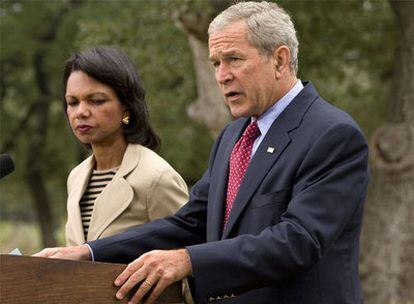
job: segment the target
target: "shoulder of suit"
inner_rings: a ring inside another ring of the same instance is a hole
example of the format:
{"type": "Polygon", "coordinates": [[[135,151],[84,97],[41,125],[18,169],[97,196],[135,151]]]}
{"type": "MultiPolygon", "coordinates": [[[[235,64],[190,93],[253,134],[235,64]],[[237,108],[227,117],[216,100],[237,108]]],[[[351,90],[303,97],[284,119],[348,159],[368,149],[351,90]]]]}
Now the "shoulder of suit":
{"type": "Polygon", "coordinates": [[[318,123],[322,128],[326,128],[330,126],[339,125],[348,125],[355,128],[359,129],[359,127],[353,118],[347,113],[343,110],[319,97],[313,104],[311,108],[309,109],[308,114],[310,114],[311,118],[313,124],[318,123]]]}

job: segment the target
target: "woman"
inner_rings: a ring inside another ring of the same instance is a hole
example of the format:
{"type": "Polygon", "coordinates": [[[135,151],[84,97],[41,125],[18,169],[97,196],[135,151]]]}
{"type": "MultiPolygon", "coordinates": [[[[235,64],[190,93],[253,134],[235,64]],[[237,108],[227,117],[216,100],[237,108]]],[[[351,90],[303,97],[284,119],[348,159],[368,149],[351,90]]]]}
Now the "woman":
{"type": "Polygon", "coordinates": [[[172,214],[186,202],[188,197],[186,184],[180,176],[166,161],[156,154],[160,146],[160,140],[151,127],[145,99],[145,93],[142,87],[134,64],[126,54],[112,47],[96,47],[73,55],[65,64],[63,78],[63,93],[64,109],[73,132],[79,141],[91,149],[93,154],[72,170],[67,180],[68,192],[66,238],[67,245],[79,245],[88,241],[117,234],[139,224],[172,214]]]}

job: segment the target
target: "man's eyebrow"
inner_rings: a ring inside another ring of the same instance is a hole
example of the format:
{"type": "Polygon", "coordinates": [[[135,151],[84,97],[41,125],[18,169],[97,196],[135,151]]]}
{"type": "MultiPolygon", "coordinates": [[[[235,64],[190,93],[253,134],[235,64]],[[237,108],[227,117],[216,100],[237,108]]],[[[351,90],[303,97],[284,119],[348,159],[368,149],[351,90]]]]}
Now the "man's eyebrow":
{"type": "MultiPolygon", "coordinates": [[[[238,54],[237,50],[231,50],[227,51],[224,51],[219,53],[218,55],[222,57],[227,58],[231,56],[237,55],[238,54]]],[[[209,56],[209,61],[213,61],[212,62],[216,61],[218,56],[216,55],[212,55],[214,56],[209,56]]]]}
{"type": "Polygon", "coordinates": [[[208,60],[212,62],[216,61],[218,56],[216,55],[212,55],[210,56],[209,56],[208,60]]]}

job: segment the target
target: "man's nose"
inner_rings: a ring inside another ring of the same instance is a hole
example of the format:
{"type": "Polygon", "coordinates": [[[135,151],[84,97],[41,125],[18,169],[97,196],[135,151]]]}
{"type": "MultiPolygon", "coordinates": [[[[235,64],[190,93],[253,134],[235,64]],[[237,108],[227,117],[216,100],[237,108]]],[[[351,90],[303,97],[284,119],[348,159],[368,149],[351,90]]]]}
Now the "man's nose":
{"type": "Polygon", "coordinates": [[[233,79],[233,75],[228,65],[223,63],[221,63],[216,69],[216,79],[219,84],[225,84],[229,82],[233,79]]]}

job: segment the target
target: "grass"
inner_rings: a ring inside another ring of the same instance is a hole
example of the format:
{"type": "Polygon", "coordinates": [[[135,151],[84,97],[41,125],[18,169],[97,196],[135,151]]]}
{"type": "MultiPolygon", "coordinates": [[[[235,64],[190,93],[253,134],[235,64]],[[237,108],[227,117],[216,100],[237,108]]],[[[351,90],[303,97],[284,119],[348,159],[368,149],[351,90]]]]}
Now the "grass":
{"type": "MultiPolygon", "coordinates": [[[[31,255],[41,250],[42,246],[39,226],[35,223],[20,222],[12,221],[0,221],[0,254],[7,254],[15,248],[19,248],[23,255],[31,255]]],[[[59,245],[64,245],[64,225],[62,224],[60,229],[55,232],[55,236],[59,245]]]]}

